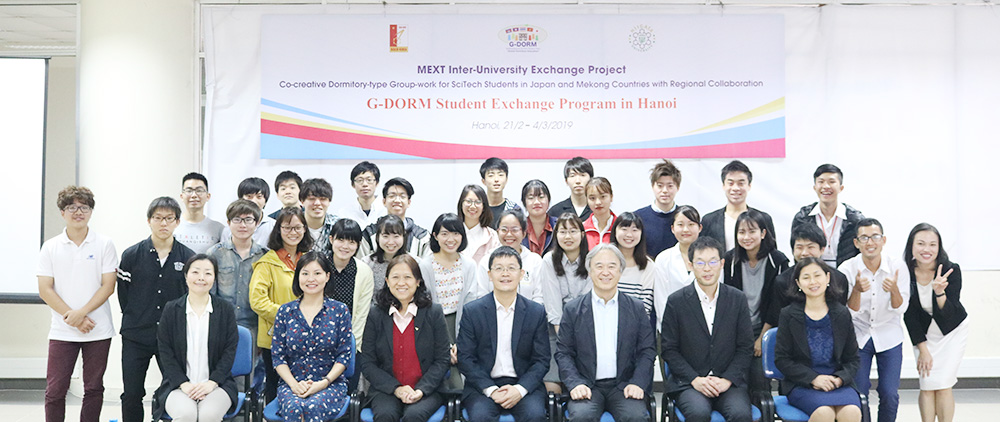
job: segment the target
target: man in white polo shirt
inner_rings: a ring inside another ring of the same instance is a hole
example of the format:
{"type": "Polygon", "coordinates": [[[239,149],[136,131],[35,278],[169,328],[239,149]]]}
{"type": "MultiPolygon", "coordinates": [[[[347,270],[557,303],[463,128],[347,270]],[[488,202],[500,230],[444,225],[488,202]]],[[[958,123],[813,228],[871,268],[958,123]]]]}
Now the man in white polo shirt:
{"type": "Polygon", "coordinates": [[[103,378],[107,365],[109,350],[114,330],[108,298],[114,292],[118,261],[115,249],[110,239],[89,229],[88,225],[95,202],[92,191],[84,187],[70,186],[59,192],[57,203],[66,224],[64,232],[45,242],[41,248],[37,273],[40,296],[52,310],[52,318],[50,327],[45,399],[46,422],[62,422],[65,418],[65,399],[77,357],[82,351],[84,392],[80,418],[80,422],[98,422],[101,413],[104,389],[103,378]]]}

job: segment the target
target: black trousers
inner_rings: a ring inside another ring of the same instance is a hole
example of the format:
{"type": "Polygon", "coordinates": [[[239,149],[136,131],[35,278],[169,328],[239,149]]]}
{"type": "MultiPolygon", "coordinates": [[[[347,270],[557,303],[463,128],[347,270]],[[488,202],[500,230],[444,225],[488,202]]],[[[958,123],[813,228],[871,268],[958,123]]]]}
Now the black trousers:
{"type": "Polygon", "coordinates": [[[727,422],[751,422],[752,418],[749,396],[746,388],[732,386],[718,397],[710,398],[693,388],[689,388],[678,393],[673,393],[676,407],[682,412],[687,422],[710,422],[712,410],[718,411],[724,417],[727,422]]]}
{"type": "Polygon", "coordinates": [[[271,349],[267,348],[261,348],[261,355],[264,361],[265,371],[265,382],[263,394],[267,403],[269,403],[276,398],[276,393],[279,377],[274,367],[272,357],[271,349]]]}
{"type": "MultiPolygon", "coordinates": [[[[503,409],[490,398],[479,392],[473,392],[465,395],[462,405],[468,411],[470,421],[483,422],[497,422],[502,412],[511,414],[517,422],[546,422],[546,393],[544,388],[539,387],[533,391],[529,391],[527,396],[523,397],[514,407],[508,410],[503,409]]],[[[495,385],[500,386],[517,384],[517,378],[502,377],[494,379],[495,385]]]]}
{"type": "Polygon", "coordinates": [[[372,409],[374,422],[425,422],[441,407],[444,402],[443,398],[437,393],[426,395],[418,402],[411,404],[403,404],[398,398],[393,395],[372,390],[370,401],[370,408],[372,409]]]}
{"type": "Polygon", "coordinates": [[[158,368],[162,371],[162,367],[155,340],[152,345],[122,337],[122,362],[123,392],[121,396],[122,406],[122,422],[142,422],[146,420],[143,415],[144,411],[142,402],[145,395],[144,383],[151,358],[155,357],[158,368]]]}
{"type": "Polygon", "coordinates": [[[610,412],[616,422],[637,422],[650,420],[644,401],[625,397],[623,389],[619,389],[615,379],[608,380],[598,380],[591,390],[591,400],[568,400],[569,421],[599,421],[602,415],[605,411],[610,412]]]}

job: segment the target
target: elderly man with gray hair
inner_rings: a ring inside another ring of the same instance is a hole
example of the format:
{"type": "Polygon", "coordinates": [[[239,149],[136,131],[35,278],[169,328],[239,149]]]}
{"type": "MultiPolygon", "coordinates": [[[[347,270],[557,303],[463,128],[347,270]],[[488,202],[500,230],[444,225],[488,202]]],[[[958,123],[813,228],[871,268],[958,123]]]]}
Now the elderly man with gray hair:
{"type": "Polygon", "coordinates": [[[614,245],[600,244],[588,252],[586,262],[593,285],[593,290],[567,303],[561,320],[555,357],[559,368],[560,377],[570,392],[568,407],[570,421],[597,421],[605,411],[610,412],[616,421],[640,421],[649,419],[644,399],[651,393],[653,367],[655,356],[655,337],[641,301],[619,292],[617,286],[625,265],[625,257],[614,245]]]}

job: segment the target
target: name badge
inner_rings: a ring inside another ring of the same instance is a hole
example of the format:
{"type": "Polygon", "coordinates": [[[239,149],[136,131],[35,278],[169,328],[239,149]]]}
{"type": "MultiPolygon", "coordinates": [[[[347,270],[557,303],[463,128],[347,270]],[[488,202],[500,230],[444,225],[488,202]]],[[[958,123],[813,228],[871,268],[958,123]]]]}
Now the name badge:
{"type": "Polygon", "coordinates": [[[179,272],[183,270],[184,264],[184,263],[179,262],[175,262],[174,265],[175,271],[177,271],[179,272]]]}

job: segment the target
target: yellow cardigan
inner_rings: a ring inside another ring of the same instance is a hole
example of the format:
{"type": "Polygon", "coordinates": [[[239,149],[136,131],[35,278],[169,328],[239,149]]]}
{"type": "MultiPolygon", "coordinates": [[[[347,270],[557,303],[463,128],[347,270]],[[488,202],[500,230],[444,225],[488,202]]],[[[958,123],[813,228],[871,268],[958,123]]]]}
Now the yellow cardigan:
{"type": "Polygon", "coordinates": [[[249,288],[249,299],[251,307],[259,316],[257,341],[257,345],[262,348],[270,349],[272,340],[271,333],[277,312],[281,305],[296,299],[292,291],[292,284],[295,272],[282,262],[275,252],[269,251],[253,264],[253,272],[249,288]]]}

